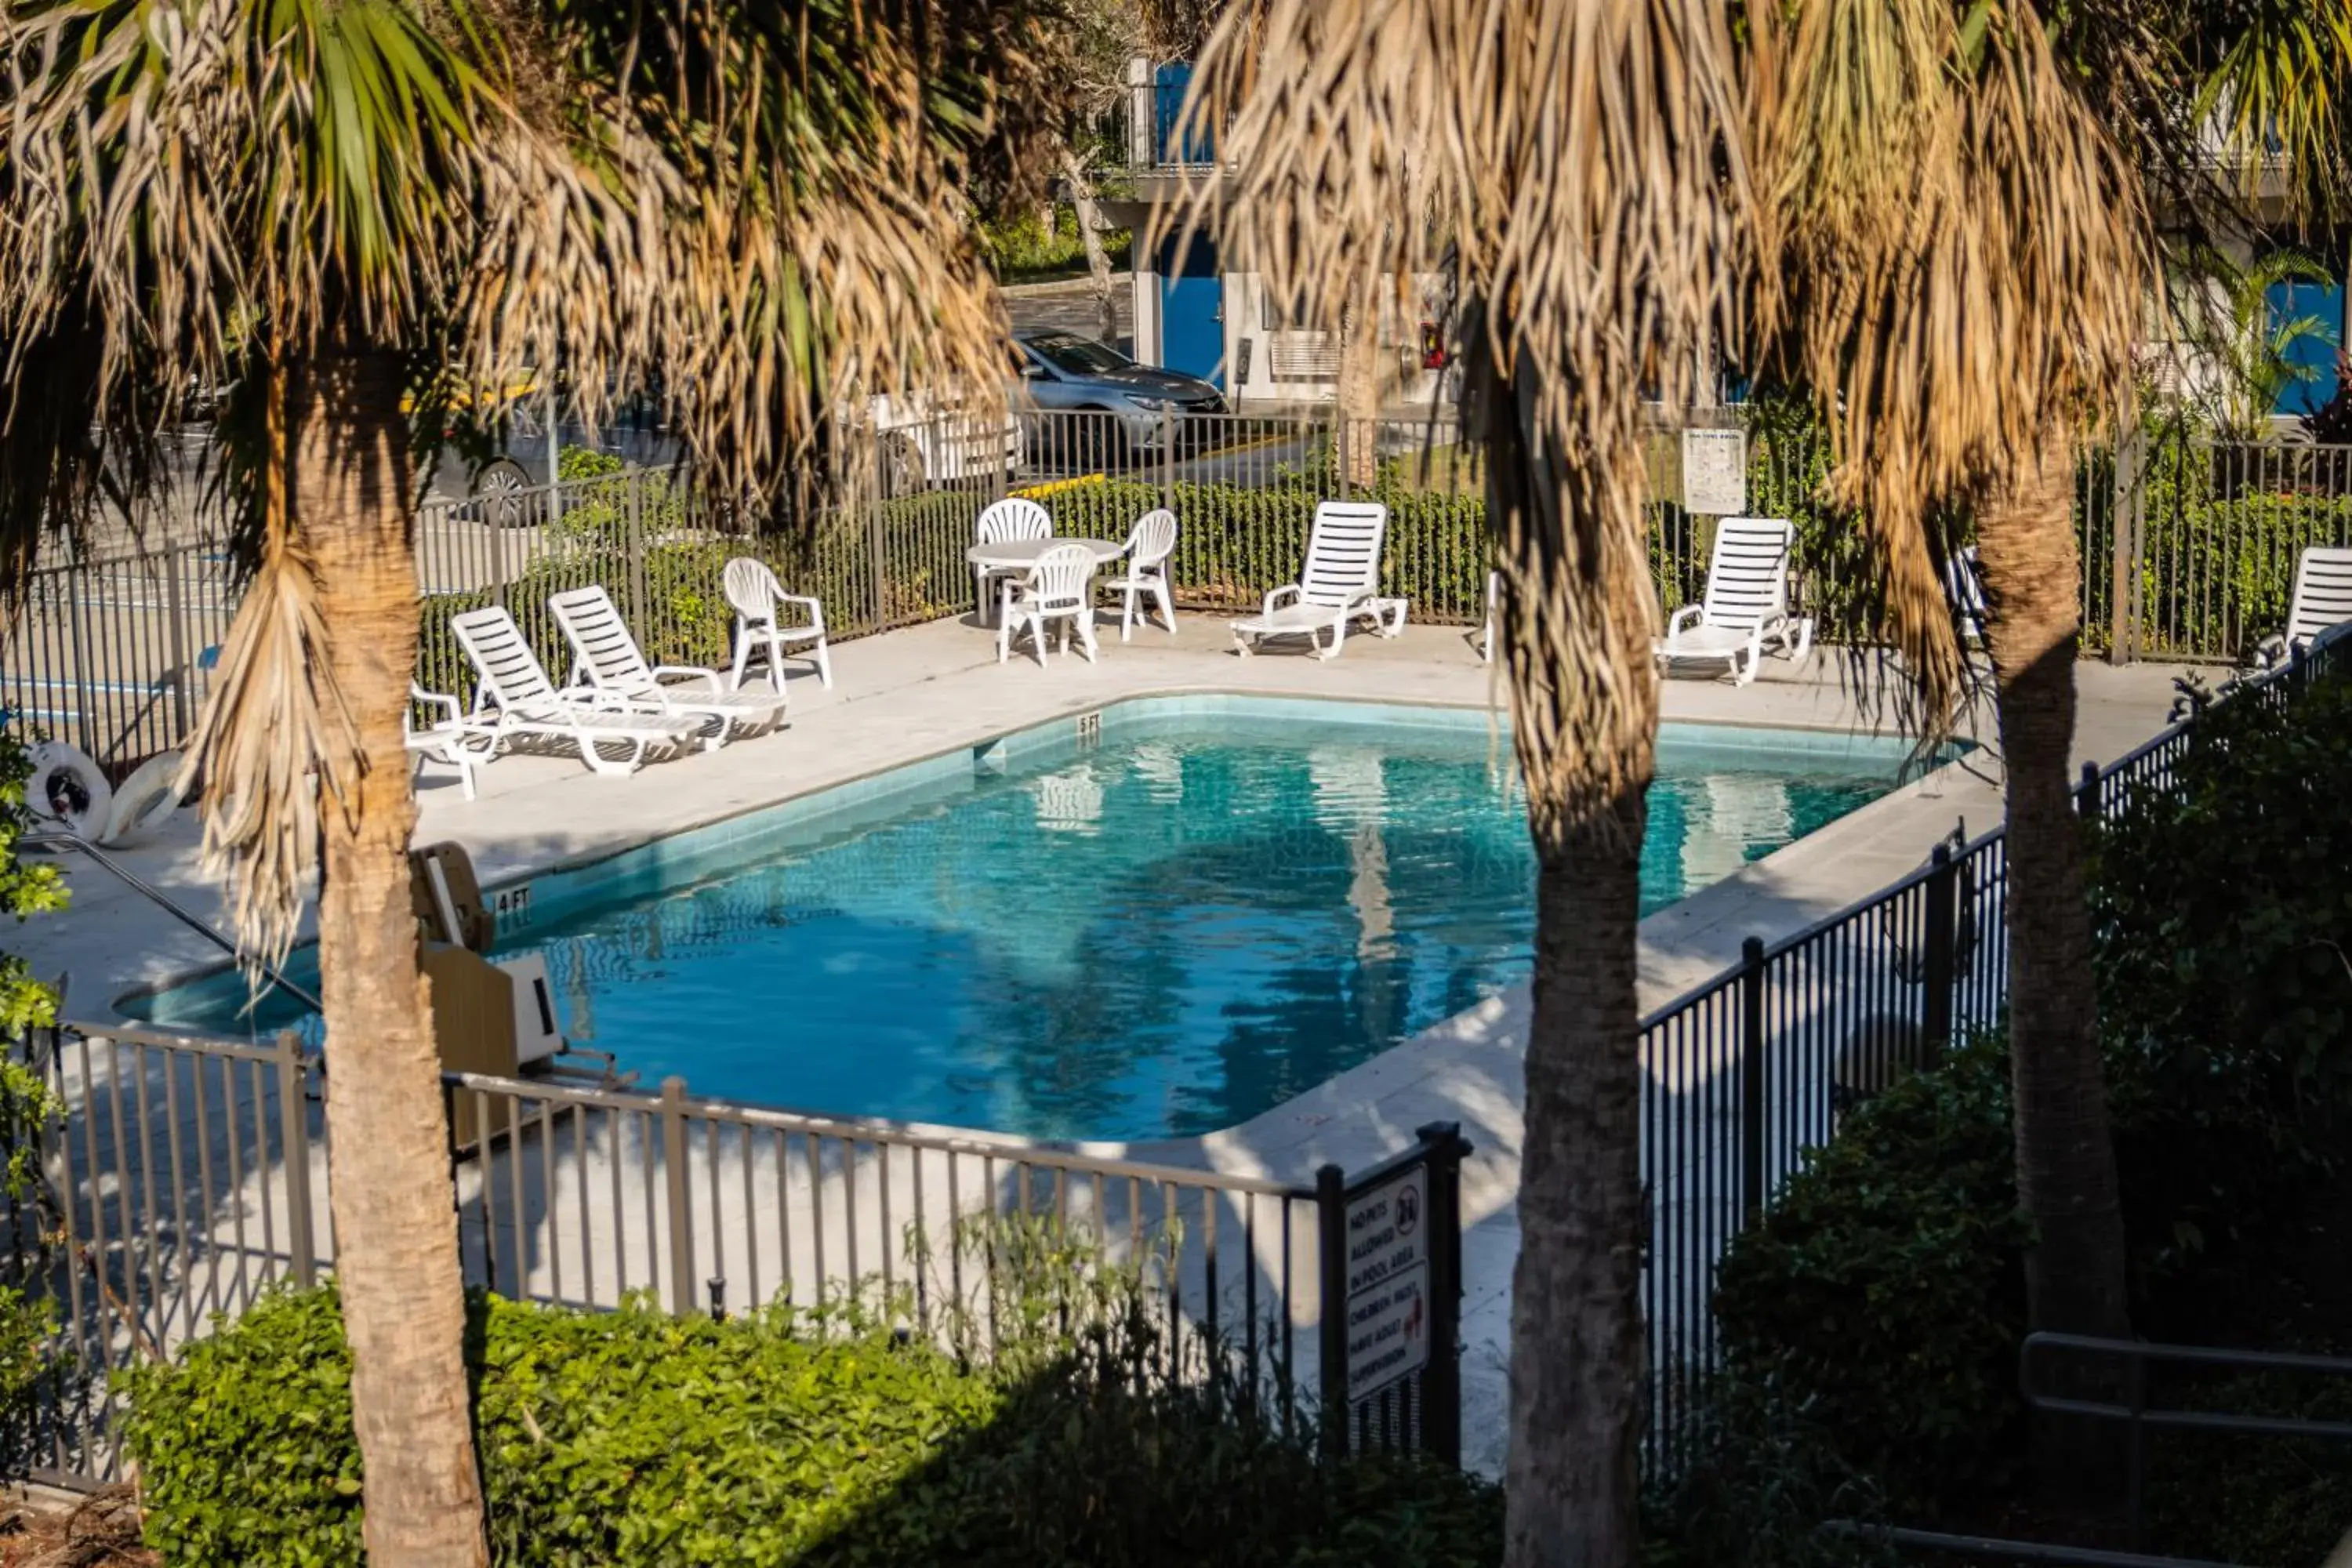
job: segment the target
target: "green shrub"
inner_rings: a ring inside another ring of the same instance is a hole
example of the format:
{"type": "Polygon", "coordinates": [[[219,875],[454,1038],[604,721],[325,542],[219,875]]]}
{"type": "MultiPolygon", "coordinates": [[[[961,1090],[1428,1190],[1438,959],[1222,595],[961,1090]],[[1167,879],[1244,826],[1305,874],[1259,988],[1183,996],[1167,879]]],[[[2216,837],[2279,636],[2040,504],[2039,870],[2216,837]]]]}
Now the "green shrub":
{"type": "Polygon", "coordinates": [[[2352,679],[2315,680],[2286,704],[2236,700],[2206,707],[2176,772],[2177,793],[2146,793],[2094,837],[2091,893],[2102,1009],[2135,1257],[2152,1277],[2140,1287],[2155,1315],[2142,1327],[2190,1336],[2216,1331],[2215,1315],[2235,1317],[2242,1258],[2299,1226],[2297,1200],[2342,1169],[2343,1133],[2352,1122],[2352,816],[2342,808],[2340,781],[2352,772],[2352,679]]]}
{"type": "MultiPolygon", "coordinates": [[[[1138,1384],[1074,1340],[991,1373],[847,1311],[814,1316],[779,1309],[719,1323],[635,1307],[610,1314],[581,1313],[477,1298],[467,1352],[496,1562],[518,1564],[909,1564],[1219,1563],[1328,1568],[1372,1561],[1460,1568],[1499,1560],[1500,1502],[1493,1487],[1419,1464],[1320,1464],[1307,1445],[1191,1392],[1138,1384]]],[[[332,1289],[270,1299],[133,1382],[128,1437],[141,1467],[151,1543],[174,1564],[343,1564],[359,1561],[362,1479],[349,1413],[348,1359],[332,1289]]]]}
{"type": "MultiPolygon", "coordinates": [[[[2094,837],[2091,885],[2106,1078],[2139,1332],[2175,1342],[2256,1345],[2293,1342],[2345,1351],[2343,1277],[2312,1287],[2297,1277],[2313,1234],[2338,1234],[2348,1173],[2340,1152],[2352,1121],[2352,820],[2336,797],[2352,766],[2352,679],[2315,680],[2284,705],[2249,699],[2207,709],[2177,770],[2179,795],[2143,793],[2094,837]]],[[[1836,1466],[1874,1474],[1898,1511],[1952,1510],[2009,1482],[2022,1445],[2015,1352],[2025,1329],[2021,1257],[2030,1234],[2015,1205],[2006,1056],[1998,1038],[1959,1048],[1940,1069],[1906,1079],[1853,1114],[1722,1260],[1715,1305],[1731,1380],[1808,1414],[1836,1466]]],[[[2258,1477],[2281,1461],[2244,1443],[2210,1457],[2220,1488],[2238,1453],[2258,1477]]],[[[2244,1545],[2225,1556],[2274,1562],[2276,1553],[2244,1545]]]]}
{"type": "Polygon", "coordinates": [[[2024,1322],[2022,1251],[2031,1233],[2016,1205],[2005,1044],[1987,1037],[1955,1051],[1940,1070],[1909,1076],[1848,1116],[1832,1142],[1811,1152],[1760,1221],[1730,1247],[1720,1267],[1714,1305],[1731,1375],[1754,1385],[1775,1385],[1811,1416],[1846,1468],[1874,1474],[1898,1508],[1937,1507],[2009,1480],[2020,1413],[2014,1362],[2024,1322]]]}

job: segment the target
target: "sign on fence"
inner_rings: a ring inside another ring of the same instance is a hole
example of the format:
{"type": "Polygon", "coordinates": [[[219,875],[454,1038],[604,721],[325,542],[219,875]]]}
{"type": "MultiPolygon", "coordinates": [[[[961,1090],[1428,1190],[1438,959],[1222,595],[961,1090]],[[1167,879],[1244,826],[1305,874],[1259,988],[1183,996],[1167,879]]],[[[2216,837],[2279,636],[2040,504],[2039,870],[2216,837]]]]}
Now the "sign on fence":
{"type": "Polygon", "coordinates": [[[1421,1128],[1417,1146],[1349,1182],[1339,1167],[1327,1164],[1317,1175],[1322,1256],[1321,1391],[1328,1440],[1342,1449],[1384,1448],[1420,1451],[1451,1463],[1461,1455],[1458,1331],[1460,1285],[1459,1165],[1470,1146],[1450,1121],[1421,1128]]]}
{"type": "Polygon", "coordinates": [[[1347,1205],[1348,1352],[1350,1396],[1362,1401],[1423,1368],[1430,1356],[1430,1271],[1427,1247],[1428,1173],[1426,1164],[1417,1164],[1383,1184],[1352,1197],[1347,1205]]]}
{"type": "Polygon", "coordinates": [[[1735,428],[1685,428],[1682,434],[1684,509],[1692,515],[1717,517],[1738,516],[1746,514],[1748,462],[1745,430],[1735,428]]]}

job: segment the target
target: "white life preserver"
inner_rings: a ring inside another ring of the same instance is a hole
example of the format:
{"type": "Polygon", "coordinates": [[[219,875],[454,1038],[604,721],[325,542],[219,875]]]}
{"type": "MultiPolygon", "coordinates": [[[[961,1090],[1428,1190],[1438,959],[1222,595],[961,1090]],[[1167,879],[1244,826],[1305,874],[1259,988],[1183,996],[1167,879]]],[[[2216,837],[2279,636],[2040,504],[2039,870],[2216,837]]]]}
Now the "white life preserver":
{"type": "Polygon", "coordinates": [[[109,846],[125,843],[132,837],[163,826],[180,804],[179,774],[184,762],[180,752],[165,752],[143,763],[114,794],[111,813],[100,842],[109,846]]]}
{"type": "Polygon", "coordinates": [[[93,839],[110,825],[114,793],[95,762],[81,751],[61,742],[48,741],[37,743],[30,750],[32,770],[26,785],[26,805],[37,816],[60,823],[79,837],[93,839]]]}

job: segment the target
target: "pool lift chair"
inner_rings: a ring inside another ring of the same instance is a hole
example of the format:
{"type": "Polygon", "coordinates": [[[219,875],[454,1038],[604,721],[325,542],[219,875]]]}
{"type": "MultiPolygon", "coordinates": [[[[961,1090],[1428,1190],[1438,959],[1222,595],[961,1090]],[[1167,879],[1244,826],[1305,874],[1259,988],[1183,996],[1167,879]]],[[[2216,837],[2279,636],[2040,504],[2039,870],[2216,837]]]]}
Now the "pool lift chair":
{"type": "MultiPolygon", "coordinates": [[[[500,1079],[544,1078],[597,1089],[626,1088],[635,1075],[620,1071],[612,1055],[572,1045],[560,1033],[544,955],[532,952],[498,960],[487,956],[497,937],[497,916],[482,892],[467,850],[455,842],[442,842],[410,853],[412,904],[424,937],[422,967],[432,982],[432,1002],[437,1046],[443,1070],[500,1079]]],[[[464,1151],[509,1130],[516,1110],[511,1096],[453,1095],[451,1132],[457,1147],[464,1151]]]]}

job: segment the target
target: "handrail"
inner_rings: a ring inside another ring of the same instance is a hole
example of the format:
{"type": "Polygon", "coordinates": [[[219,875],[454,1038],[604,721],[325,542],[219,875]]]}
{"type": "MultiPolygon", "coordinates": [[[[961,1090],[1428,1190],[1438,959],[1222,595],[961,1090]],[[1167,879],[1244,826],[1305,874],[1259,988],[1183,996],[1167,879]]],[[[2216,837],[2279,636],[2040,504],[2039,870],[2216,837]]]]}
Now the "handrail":
{"type": "Polygon", "coordinates": [[[234,941],[143,879],[83,837],[64,827],[42,827],[27,832],[20,842],[35,847],[76,848],[142,896],[240,962],[248,962],[271,982],[315,1011],[324,1012],[322,1001],[268,963],[248,960],[234,941]]]}
{"type": "Polygon", "coordinates": [[[2148,1407],[2146,1396],[2146,1365],[2150,1362],[2252,1372],[2308,1373],[2332,1376],[2352,1376],[2352,1357],[2176,1345],[2044,1331],[2029,1334],[2019,1349],[2019,1389],[2027,1407],[2046,1414],[2124,1422],[2128,1428],[2127,1502],[2131,1545],[2139,1546],[2144,1521],[2145,1439],[2147,1429],[2197,1431],[2263,1436],[2352,1440],[2352,1423],[2312,1418],[2234,1415],[2215,1411],[2148,1407]],[[2051,1393],[2035,1377],[2035,1368],[2052,1359],[2036,1352],[2081,1352],[2088,1357],[2117,1359],[2128,1363],[2124,1403],[2051,1393]]]}

